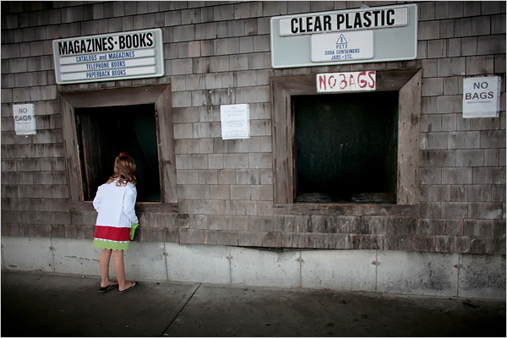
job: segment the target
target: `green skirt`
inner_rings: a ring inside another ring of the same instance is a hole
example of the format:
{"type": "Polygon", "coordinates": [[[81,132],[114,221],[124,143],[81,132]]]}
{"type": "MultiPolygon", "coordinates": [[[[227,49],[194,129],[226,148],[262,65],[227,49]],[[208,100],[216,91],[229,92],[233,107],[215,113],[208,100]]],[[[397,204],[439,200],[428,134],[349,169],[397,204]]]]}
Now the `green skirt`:
{"type": "Polygon", "coordinates": [[[130,248],[130,242],[118,242],[105,240],[94,238],[93,243],[93,247],[104,249],[121,250],[129,250],[130,248]]]}

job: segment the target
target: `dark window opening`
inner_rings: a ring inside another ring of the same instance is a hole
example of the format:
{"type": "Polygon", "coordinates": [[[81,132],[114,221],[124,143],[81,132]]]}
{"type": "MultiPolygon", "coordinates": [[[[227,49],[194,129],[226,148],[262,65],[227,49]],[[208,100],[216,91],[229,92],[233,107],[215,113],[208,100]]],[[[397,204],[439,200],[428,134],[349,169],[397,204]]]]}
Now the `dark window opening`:
{"type": "Polygon", "coordinates": [[[135,160],[137,168],[137,202],[160,202],[161,198],[156,126],[155,108],[154,104],[141,105],[75,109],[76,122],[81,170],[82,185],[84,200],[89,201],[95,197],[98,186],[106,182],[113,173],[114,160],[120,152],[125,152],[135,160]]]}
{"type": "Polygon", "coordinates": [[[292,104],[294,124],[294,182],[295,202],[320,203],[396,203],[397,179],[398,109],[398,91],[390,92],[354,93],[345,94],[292,96],[292,104]]]}

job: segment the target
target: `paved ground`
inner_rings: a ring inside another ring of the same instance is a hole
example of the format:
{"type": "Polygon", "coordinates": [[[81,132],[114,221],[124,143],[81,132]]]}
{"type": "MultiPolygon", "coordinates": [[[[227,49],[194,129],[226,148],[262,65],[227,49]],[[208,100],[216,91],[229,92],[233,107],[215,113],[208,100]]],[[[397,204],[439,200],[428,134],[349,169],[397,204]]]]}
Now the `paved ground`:
{"type": "Polygon", "coordinates": [[[99,278],[34,273],[2,272],[1,317],[1,336],[8,336],[502,336],[506,335],[506,311],[505,301],[452,298],[439,298],[394,296],[365,293],[348,293],[294,289],[222,286],[188,283],[141,281],[139,287],[126,294],[118,294],[116,290],[103,294],[97,293],[99,278]]]}

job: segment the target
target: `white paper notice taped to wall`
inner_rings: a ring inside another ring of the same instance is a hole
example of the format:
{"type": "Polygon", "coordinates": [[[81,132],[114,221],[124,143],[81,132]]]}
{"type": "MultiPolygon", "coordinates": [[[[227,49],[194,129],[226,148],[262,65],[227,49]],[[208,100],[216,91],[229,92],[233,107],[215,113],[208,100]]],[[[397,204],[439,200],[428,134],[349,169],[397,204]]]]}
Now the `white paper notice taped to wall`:
{"type": "Polygon", "coordinates": [[[463,118],[477,118],[498,117],[500,108],[500,83],[501,81],[499,76],[492,76],[490,77],[481,77],[465,78],[463,81],[463,118]]]}
{"type": "Polygon", "coordinates": [[[36,134],[36,126],[35,117],[34,104],[22,104],[20,105],[13,105],[13,115],[16,135],[29,135],[36,134]]]}
{"type": "Polygon", "coordinates": [[[250,129],[249,108],[249,104],[239,104],[235,105],[221,105],[220,109],[221,119],[222,139],[226,140],[235,139],[246,139],[250,138],[250,129]]]}

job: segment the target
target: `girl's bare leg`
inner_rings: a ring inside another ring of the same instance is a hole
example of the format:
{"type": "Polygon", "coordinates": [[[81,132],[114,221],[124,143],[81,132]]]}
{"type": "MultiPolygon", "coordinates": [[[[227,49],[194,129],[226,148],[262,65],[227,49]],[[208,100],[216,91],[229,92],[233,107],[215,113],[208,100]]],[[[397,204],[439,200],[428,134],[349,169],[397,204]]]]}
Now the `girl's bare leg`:
{"type": "Polygon", "coordinates": [[[109,266],[111,254],[112,250],[108,249],[103,249],[101,255],[100,260],[101,282],[101,287],[106,287],[112,284],[114,284],[114,282],[109,279],[109,266]]]}
{"type": "Polygon", "coordinates": [[[119,286],[119,291],[122,291],[134,285],[134,282],[125,280],[124,254],[124,250],[113,250],[112,254],[113,256],[114,266],[119,286]]]}

